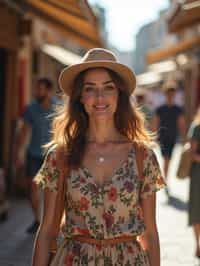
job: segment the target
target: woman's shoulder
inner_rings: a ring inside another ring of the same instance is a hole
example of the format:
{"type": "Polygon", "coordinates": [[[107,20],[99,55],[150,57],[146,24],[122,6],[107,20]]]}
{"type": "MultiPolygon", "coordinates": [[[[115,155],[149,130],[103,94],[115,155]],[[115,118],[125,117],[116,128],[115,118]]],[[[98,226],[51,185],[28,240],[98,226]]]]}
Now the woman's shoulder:
{"type": "Polygon", "coordinates": [[[154,150],[155,150],[155,144],[149,144],[142,142],[135,142],[137,143],[133,143],[135,152],[135,157],[137,164],[141,165],[145,165],[150,164],[157,161],[157,156],[154,150]]]}
{"type": "Polygon", "coordinates": [[[45,154],[47,157],[57,157],[62,155],[60,154],[64,154],[64,147],[62,145],[56,144],[52,144],[50,145],[48,146],[50,147],[47,147],[45,154]]]}
{"type": "Polygon", "coordinates": [[[61,168],[63,167],[63,164],[65,160],[65,150],[63,146],[58,144],[54,144],[50,146],[49,146],[46,151],[45,156],[45,160],[49,165],[49,163],[54,165],[55,167],[60,169],[61,168]]]}
{"type": "Polygon", "coordinates": [[[159,155],[157,151],[158,151],[158,147],[156,143],[151,143],[149,144],[142,144],[143,155],[142,156],[143,164],[146,165],[154,165],[156,167],[160,167],[159,159],[159,155]]]}
{"type": "Polygon", "coordinates": [[[52,145],[50,146],[45,148],[44,157],[45,157],[45,161],[47,161],[47,162],[53,159],[54,160],[56,160],[57,154],[57,145],[52,145]]]}
{"type": "Polygon", "coordinates": [[[139,151],[145,153],[143,154],[147,154],[152,153],[155,145],[154,143],[138,142],[133,142],[132,144],[135,148],[136,151],[139,151]]]}

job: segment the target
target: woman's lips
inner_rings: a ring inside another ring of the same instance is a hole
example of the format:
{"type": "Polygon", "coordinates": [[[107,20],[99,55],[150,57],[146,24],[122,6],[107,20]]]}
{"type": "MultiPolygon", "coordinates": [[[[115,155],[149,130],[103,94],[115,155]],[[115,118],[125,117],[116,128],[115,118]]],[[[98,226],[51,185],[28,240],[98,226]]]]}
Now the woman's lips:
{"type": "Polygon", "coordinates": [[[109,105],[94,105],[94,108],[98,111],[103,111],[107,109],[109,105]]]}

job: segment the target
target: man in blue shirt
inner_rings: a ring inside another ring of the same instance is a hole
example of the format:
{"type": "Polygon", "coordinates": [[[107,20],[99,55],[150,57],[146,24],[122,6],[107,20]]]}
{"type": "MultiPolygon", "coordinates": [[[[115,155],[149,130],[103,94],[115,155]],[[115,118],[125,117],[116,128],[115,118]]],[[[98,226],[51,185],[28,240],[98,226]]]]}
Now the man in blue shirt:
{"type": "Polygon", "coordinates": [[[29,144],[27,148],[26,157],[26,177],[27,175],[30,190],[29,193],[30,197],[30,201],[35,219],[32,225],[26,229],[28,233],[35,233],[39,225],[39,195],[37,186],[32,181],[37,172],[40,168],[43,162],[43,150],[42,146],[50,141],[51,133],[51,128],[52,114],[54,110],[54,106],[53,89],[52,83],[48,78],[43,78],[38,80],[35,89],[35,98],[25,109],[22,115],[22,125],[18,133],[16,143],[16,166],[19,167],[22,163],[20,160],[20,149],[24,146],[28,133],[31,132],[31,136],[29,144]]]}

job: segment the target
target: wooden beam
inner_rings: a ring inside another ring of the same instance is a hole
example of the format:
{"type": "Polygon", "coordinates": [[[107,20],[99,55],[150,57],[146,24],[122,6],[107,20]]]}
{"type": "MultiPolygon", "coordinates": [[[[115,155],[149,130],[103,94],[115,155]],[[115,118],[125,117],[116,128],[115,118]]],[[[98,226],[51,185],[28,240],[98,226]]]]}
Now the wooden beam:
{"type": "Polygon", "coordinates": [[[49,22],[50,20],[53,22],[57,25],[58,28],[59,23],[62,29],[66,28],[67,33],[71,32],[74,33],[70,35],[79,35],[79,38],[86,39],[87,42],[91,41],[99,44],[98,46],[102,45],[101,39],[99,35],[99,33],[96,27],[90,23],[85,19],[75,16],[72,14],[62,9],[56,7],[43,1],[38,1],[28,0],[24,2],[29,5],[27,7],[31,8],[34,13],[40,16],[40,18],[44,17],[44,19],[48,19],[49,22]]]}
{"type": "Polygon", "coordinates": [[[99,42],[99,40],[92,40],[81,35],[82,34],[76,34],[78,33],[69,30],[65,27],[55,23],[55,22],[48,19],[46,19],[46,23],[52,27],[54,29],[58,31],[64,36],[66,37],[66,43],[68,39],[69,39],[77,43],[82,47],[86,49],[88,49],[96,47],[101,47],[103,46],[102,43],[99,42]]]}
{"type": "Polygon", "coordinates": [[[5,7],[7,6],[0,5],[0,30],[0,46],[3,48],[9,49],[15,51],[18,49],[19,45],[19,39],[18,32],[19,20],[16,14],[7,8],[5,7]]]}
{"type": "Polygon", "coordinates": [[[46,2],[50,4],[55,6],[56,7],[64,10],[67,11],[67,12],[84,19],[85,17],[77,4],[77,1],[72,4],[72,2],[70,5],[69,0],[68,0],[66,4],[66,0],[46,0],[46,2]]]}
{"type": "MultiPolygon", "coordinates": [[[[168,20],[168,28],[169,32],[173,33],[178,32],[182,30],[195,24],[196,24],[200,23],[200,6],[195,7],[190,9],[184,9],[184,4],[179,4],[179,6],[175,9],[173,14],[172,15],[168,20]]],[[[190,3],[195,2],[194,0],[192,1],[190,1],[190,3]]]]}
{"type": "Polygon", "coordinates": [[[146,54],[146,60],[148,64],[150,64],[166,59],[166,58],[174,56],[178,54],[186,51],[193,48],[194,47],[199,45],[200,43],[200,36],[196,36],[198,37],[193,37],[192,39],[181,41],[176,44],[172,46],[154,51],[151,51],[146,54]]]}

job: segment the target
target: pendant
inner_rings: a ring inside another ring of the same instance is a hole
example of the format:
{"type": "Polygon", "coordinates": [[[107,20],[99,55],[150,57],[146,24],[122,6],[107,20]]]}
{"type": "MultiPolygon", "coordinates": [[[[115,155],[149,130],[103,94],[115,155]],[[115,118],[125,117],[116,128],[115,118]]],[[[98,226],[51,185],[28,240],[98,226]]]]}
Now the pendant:
{"type": "Polygon", "coordinates": [[[104,160],[104,157],[99,157],[98,161],[101,163],[104,162],[105,158],[104,160]]]}

